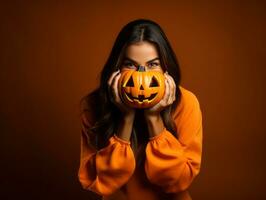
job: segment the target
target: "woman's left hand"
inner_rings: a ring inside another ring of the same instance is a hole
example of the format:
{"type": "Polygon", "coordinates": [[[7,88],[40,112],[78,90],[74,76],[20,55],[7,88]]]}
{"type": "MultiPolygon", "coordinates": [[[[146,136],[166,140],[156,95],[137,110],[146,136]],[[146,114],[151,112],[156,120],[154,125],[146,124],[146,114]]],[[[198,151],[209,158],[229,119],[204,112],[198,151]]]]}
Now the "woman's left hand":
{"type": "Polygon", "coordinates": [[[176,97],[175,98],[176,92],[176,87],[174,79],[167,73],[169,72],[165,72],[164,74],[165,78],[165,92],[164,96],[159,103],[158,103],[150,108],[145,109],[144,112],[145,117],[153,116],[157,116],[161,114],[159,113],[168,106],[172,104],[175,101],[176,97]]]}

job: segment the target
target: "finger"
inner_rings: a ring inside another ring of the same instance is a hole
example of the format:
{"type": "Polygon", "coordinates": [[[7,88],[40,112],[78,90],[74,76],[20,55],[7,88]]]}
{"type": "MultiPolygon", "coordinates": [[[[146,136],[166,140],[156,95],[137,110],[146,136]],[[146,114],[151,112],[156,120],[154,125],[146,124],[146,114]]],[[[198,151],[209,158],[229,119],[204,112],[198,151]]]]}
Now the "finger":
{"type": "Polygon", "coordinates": [[[120,71],[120,69],[112,73],[109,79],[108,80],[108,85],[111,86],[113,79],[120,71]]]}
{"type": "Polygon", "coordinates": [[[118,103],[120,103],[120,97],[118,93],[118,81],[121,75],[121,73],[120,73],[116,74],[116,75],[113,79],[113,81],[111,87],[113,92],[114,98],[114,100],[118,103]]]}
{"type": "Polygon", "coordinates": [[[167,101],[167,105],[170,105],[172,102],[173,86],[168,76],[167,82],[168,80],[169,88],[169,95],[167,101]]]}
{"type": "Polygon", "coordinates": [[[169,92],[170,94],[167,100],[167,103],[168,105],[171,104],[172,100],[173,90],[173,85],[171,80],[170,79],[169,75],[166,74],[166,77],[169,84],[169,92]]]}
{"type": "Polygon", "coordinates": [[[176,98],[176,84],[172,76],[170,75],[168,75],[171,81],[172,81],[173,87],[173,96],[172,97],[174,102],[176,98]]]}
{"type": "Polygon", "coordinates": [[[170,94],[169,84],[167,79],[165,79],[165,94],[162,100],[162,104],[163,106],[167,106],[168,99],[170,94]]]}
{"type": "Polygon", "coordinates": [[[168,104],[172,104],[174,102],[175,98],[175,83],[173,79],[170,75],[166,75],[170,86],[170,96],[168,100],[168,104]]]}
{"type": "Polygon", "coordinates": [[[113,72],[108,81],[108,88],[107,86],[108,91],[111,101],[113,100],[113,92],[111,88],[112,82],[113,82],[113,78],[118,74],[119,71],[120,73],[120,70],[116,70],[118,71],[113,72]]]}

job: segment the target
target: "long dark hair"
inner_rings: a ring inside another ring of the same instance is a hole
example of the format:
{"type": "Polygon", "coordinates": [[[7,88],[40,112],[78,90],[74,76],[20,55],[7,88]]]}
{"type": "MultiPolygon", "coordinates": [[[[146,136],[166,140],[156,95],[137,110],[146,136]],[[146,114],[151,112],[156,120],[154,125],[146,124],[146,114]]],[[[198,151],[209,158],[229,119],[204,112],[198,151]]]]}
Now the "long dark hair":
{"type": "MultiPolygon", "coordinates": [[[[101,73],[100,83],[99,87],[82,98],[80,102],[81,115],[85,112],[89,112],[95,120],[92,127],[88,131],[88,138],[90,138],[90,142],[98,150],[106,146],[110,137],[116,132],[121,115],[119,110],[110,100],[108,94],[108,85],[107,83],[110,76],[113,72],[119,69],[122,63],[126,48],[130,45],[138,42],[145,41],[155,44],[157,50],[159,55],[160,61],[163,71],[167,71],[173,78],[176,84],[176,99],[173,104],[165,108],[161,113],[162,118],[166,129],[172,133],[176,137],[178,137],[177,130],[172,115],[180,101],[181,92],[179,87],[181,76],[179,65],[174,52],[165,34],[160,26],[154,21],[146,19],[137,19],[126,24],[119,33],[116,39],[108,59],[107,60],[101,73]]],[[[148,141],[148,131],[142,113],[143,110],[138,110],[136,114],[130,139],[132,148],[135,154],[139,146],[140,146],[144,155],[145,145],[148,141]],[[137,133],[142,135],[138,137],[137,133]]]]}

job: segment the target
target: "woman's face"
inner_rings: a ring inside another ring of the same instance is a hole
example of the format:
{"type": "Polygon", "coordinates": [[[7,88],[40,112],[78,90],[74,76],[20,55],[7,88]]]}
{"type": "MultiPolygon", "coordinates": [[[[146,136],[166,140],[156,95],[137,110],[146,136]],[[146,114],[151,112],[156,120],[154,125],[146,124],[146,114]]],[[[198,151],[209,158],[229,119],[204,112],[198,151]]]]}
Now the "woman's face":
{"type": "Polygon", "coordinates": [[[128,70],[138,70],[138,66],[141,65],[141,66],[145,66],[145,70],[148,71],[154,70],[155,71],[159,71],[163,73],[163,71],[161,67],[160,59],[155,45],[149,42],[143,41],[138,43],[129,45],[126,50],[125,55],[122,62],[121,71],[128,70]]]}

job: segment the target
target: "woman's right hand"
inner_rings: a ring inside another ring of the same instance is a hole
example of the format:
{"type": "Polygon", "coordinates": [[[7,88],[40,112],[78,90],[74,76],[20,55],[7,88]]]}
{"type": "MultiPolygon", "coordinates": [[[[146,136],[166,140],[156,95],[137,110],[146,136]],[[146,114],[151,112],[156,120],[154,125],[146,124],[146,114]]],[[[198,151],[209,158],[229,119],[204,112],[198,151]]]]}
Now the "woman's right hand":
{"type": "Polygon", "coordinates": [[[117,106],[124,116],[125,117],[134,117],[135,115],[135,109],[128,106],[123,103],[119,95],[118,88],[118,81],[121,75],[120,70],[116,70],[118,71],[113,72],[110,77],[108,81],[108,91],[111,102],[115,104],[117,106]]]}

